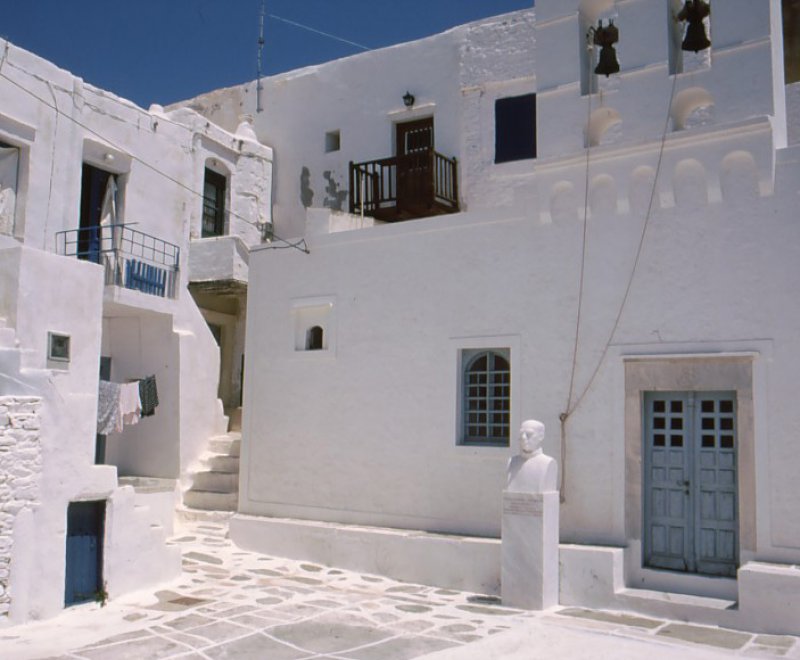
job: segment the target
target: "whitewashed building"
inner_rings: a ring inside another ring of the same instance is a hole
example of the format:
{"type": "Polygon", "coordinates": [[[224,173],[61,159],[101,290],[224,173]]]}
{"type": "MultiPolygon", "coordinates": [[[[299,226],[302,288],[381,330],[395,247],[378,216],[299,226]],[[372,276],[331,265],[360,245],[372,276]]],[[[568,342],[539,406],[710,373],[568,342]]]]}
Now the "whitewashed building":
{"type": "MultiPolygon", "coordinates": [[[[435,584],[498,594],[500,497],[516,430],[525,418],[540,418],[549,428],[544,451],[559,459],[561,492],[561,603],[630,609],[761,631],[800,633],[800,490],[796,485],[800,420],[793,387],[800,367],[797,248],[800,243],[797,85],[785,87],[780,2],[713,1],[703,28],[712,46],[697,53],[681,51],[686,25],[676,20],[679,0],[538,0],[535,8],[459,27],[433,37],[265,79],[254,131],[277,151],[272,215],[277,235],[303,238],[309,250],[251,251],[241,484],[232,537],[246,547],[435,584]],[[620,72],[607,77],[593,73],[602,57],[592,35],[613,20],[620,72]]],[[[256,83],[209,93],[186,104],[229,130],[256,105],[256,83]]]]}
{"type": "Polygon", "coordinates": [[[204,469],[199,462],[210,445],[235,456],[236,436],[227,436],[227,411],[236,416],[243,349],[243,301],[247,282],[247,245],[258,244],[270,216],[272,150],[257,141],[247,120],[230,133],[186,109],[167,114],[159,105],[145,110],[91,85],[4,40],[0,65],[0,620],[23,621],[51,616],[67,605],[108,598],[179,574],[180,552],[165,544],[182,491],[189,505],[222,509],[235,503],[237,458],[222,455],[204,469]],[[159,400],[153,414],[102,427],[98,424],[101,380],[123,386],[154,376],[159,400]]]}
{"type": "MultiPolygon", "coordinates": [[[[176,503],[227,509],[239,502],[230,533],[244,547],[445,586],[500,593],[500,497],[519,422],[538,417],[549,427],[544,450],[560,460],[560,603],[636,610],[754,630],[800,633],[800,491],[794,485],[800,415],[793,404],[793,385],[800,362],[796,295],[800,158],[800,84],[785,86],[780,7],[797,17],[797,2],[714,0],[704,27],[712,48],[684,54],[680,0],[539,0],[533,9],[486,19],[422,40],[276,76],[257,83],[216,91],[170,108],[141,109],[3,41],[0,78],[0,615],[17,622],[52,615],[67,604],[108,597],[174,576],[180,560],[164,542],[176,503]],[[103,379],[120,385],[155,375],[160,400],[155,414],[98,438],[98,393],[103,379]],[[607,77],[592,73],[603,58],[591,35],[614,20],[620,71],[607,77]],[[241,469],[227,419],[245,399],[241,469]]],[[[796,20],[786,36],[797,58],[796,20]]]]}

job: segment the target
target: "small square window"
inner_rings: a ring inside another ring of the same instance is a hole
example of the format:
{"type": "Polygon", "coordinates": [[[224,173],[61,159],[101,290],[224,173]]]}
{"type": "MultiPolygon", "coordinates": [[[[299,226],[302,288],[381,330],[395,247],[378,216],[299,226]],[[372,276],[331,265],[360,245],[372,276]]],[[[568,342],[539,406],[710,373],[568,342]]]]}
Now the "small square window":
{"type": "Polygon", "coordinates": [[[499,163],[536,158],[536,94],[528,94],[520,96],[503,98],[495,100],[495,163],[499,163]]]}
{"type": "Polygon", "coordinates": [[[325,137],[325,149],[326,153],[340,150],[340,133],[339,129],[334,131],[326,132],[325,137]]]}
{"type": "Polygon", "coordinates": [[[66,335],[48,332],[48,359],[61,362],[70,362],[70,336],[66,335]]]}

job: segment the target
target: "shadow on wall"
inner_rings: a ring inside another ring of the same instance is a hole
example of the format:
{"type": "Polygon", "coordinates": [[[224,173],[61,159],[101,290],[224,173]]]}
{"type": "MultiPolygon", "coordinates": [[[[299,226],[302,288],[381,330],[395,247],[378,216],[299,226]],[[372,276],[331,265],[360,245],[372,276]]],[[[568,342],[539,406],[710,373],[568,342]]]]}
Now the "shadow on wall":
{"type": "Polygon", "coordinates": [[[348,190],[339,190],[339,185],[334,178],[331,170],[327,170],[322,174],[327,182],[326,191],[326,196],[323,203],[324,206],[333,210],[342,211],[343,202],[348,198],[348,190]]]}
{"type": "Polygon", "coordinates": [[[300,180],[300,196],[301,202],[304,208],[308,208],[312,206],[314,193],[310,186],[310,170],[304,166],[301,171],[300,180]]]}

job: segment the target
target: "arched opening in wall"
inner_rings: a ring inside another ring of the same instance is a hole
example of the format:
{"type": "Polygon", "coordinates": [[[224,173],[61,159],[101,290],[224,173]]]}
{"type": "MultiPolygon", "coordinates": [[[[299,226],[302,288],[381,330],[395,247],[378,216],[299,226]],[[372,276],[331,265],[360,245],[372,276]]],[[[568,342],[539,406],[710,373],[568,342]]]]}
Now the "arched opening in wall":
{"type": "Polygon", "coordinates": [[[595,110],[591,113],[586,134],[586,146],[599,146],[605,144],[612,144],[619,141],[622,131],[622,120],[621,116],[615,109],[608,107],[603,107],[595,110]]]}
{"type": "Polygon", "coordinates": [[[589,201],[591,212],[593,217],[601,215],[608,215],[616,213],[617,207],[617,197],[616,186],[614,178],[607,174],[602,174],[593,178],[590,186],[589,201]]]}
{"type": "Polygon", "coordinates": [[[574,221],[577,216],[577,205],[575,197],[575,189],[573,183],[566,181],[559,181],[551,188],[550,203],[550,214],[553,222],[559,222],[574,221]]]}
{"type": "Polygon", "coordinates": [[[706,170],[700,162],[694,159],[686,159],[679,162],[676,166],[673,181],[674,193],[677,205],[684,209],[696,209],[706,206],[708,202],[708,187],[706,170]]]}
{"type": "Polygon", "coordinates": [[[202,219],[201,224],[201,237],[221,236],[229,232],[228,221],[228,190],[229,172],[216,158],[210,158],[206,160],[204,173],[202,219]]]}
{"type": "Polygon", "coordinates": [[[316,325],[309,328],[306,333],[306,350],[324,350],[324,329],[320,326],[316,325]]]}
{"type": "Polygon", "coordinates": [[[670,112],[673,130],[682,130],[713,123],[714,99],[708,91],[700,87],[692,87],[681,91],[674,98],[670,112]]]}
{"type": "MultiPolygon", "coordinates": [[[[711,41],[711,14],[704,16],[698,24],[694,19],[703,15],[704,11],[698,6],[687,11],[685,0],[666,0],[667,13],[669,60],[669,68],[670,74],[694,71],[710,67],[711,61],[711,46],[695,52],[691,50],[684,50],[683,45],[699,44],[705,39],[711,41]],[[692,21],[687,20],[687,14],[691,14],[692,21]]],[[[704,0],[707,5],[711,8],[711,0],[704,0]]]]}
{"type": "Polygon", "coordinates": [[[598,91],[598,77],[594,72],[598,62],[599,48],[593,45],[591,36],[587,37],[590,28],[596,28],[601,19],[606,26],[611,19],[616,25],[618,14],[615,0],[581,0],[579,6],[578,39],[581,91],[582,96],[598,91]]]}
{"type": "Polygon", "coordinates": [[[658,191],[653,189],[656,182],[656,176],[655,169],[649,166],[640,166],[634,170],[631,176],[628,195],[631,212],[644,215],[650,205],[651,194],[653,198],[652,210],[657,210],[660,206],[660,201],[658,191]]]}
{"type": "Polygon", "coordinates": [[[759,197],[759,187],[757,169],[754,157],[749,152],[741,150],[730,153],[723,159],[721,168],[720,181],[723,197],[727,202],[742,202],[759,197]]]}

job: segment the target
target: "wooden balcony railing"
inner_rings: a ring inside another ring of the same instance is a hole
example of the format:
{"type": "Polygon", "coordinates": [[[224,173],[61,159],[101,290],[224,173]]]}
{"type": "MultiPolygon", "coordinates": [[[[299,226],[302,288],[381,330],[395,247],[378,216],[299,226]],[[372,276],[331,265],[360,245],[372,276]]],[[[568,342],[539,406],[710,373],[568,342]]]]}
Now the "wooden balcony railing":
{"type": "Polygon", "coordinates": [[[358,163],[350,162],[350,212],[356,214],[361,213],[388,222],[412,219],[434,215],[458,212],[457,163],[455,158],[448,158],[431,149],[427,149],[400,156],[358,163]]]}

